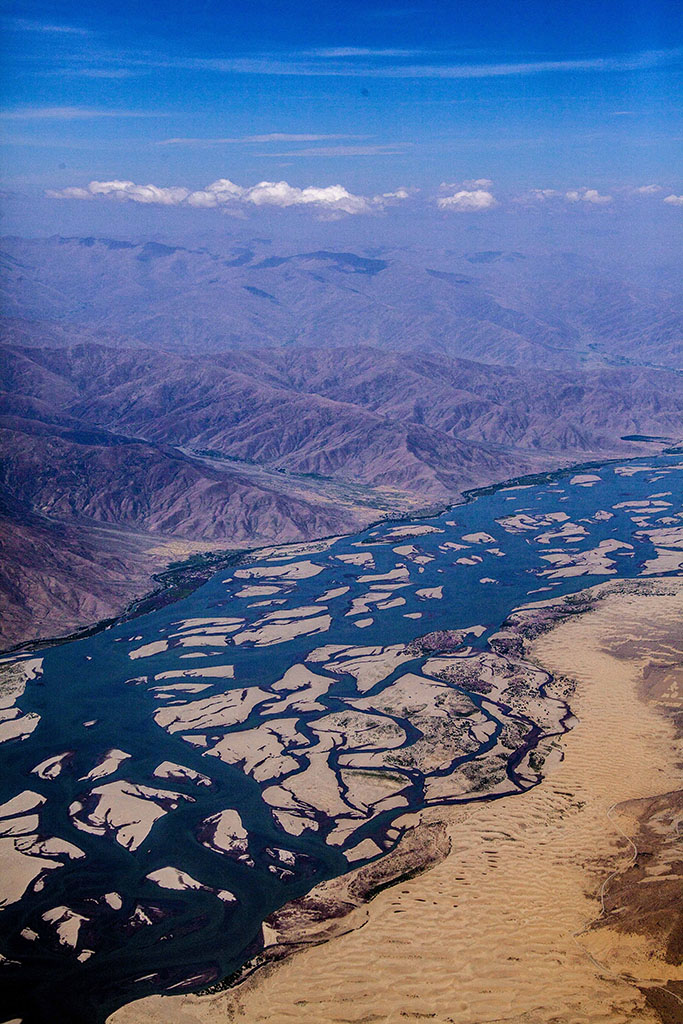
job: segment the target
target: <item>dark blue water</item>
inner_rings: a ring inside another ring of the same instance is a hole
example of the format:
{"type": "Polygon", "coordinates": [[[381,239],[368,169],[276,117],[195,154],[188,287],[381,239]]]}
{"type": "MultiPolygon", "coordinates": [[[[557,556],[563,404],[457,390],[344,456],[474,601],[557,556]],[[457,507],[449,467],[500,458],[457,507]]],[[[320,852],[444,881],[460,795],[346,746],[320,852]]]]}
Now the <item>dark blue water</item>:
{"type": "MultiPolygon", "coordinates": [[[[44,651],[41,676],[29,682],[18,707],[41,717],[30,737],[1,744],[0,804],[27,790],[46,798],[28,835],[66,840],[84,855],[75,859],[54,855],[58,863],[0,913],[0,972],[5,1016],[31,1022],[100,1022],[119,1005],[154,992],[199,989],[234,972],[261,947],[261,922],[275,909],[349,866],[391,849],[401,834],[393,820],[428,803],[483,798],[482,789],[448,791],[448,780],[492,749],[506,724],[506,710],[456,685],[447,697],[465,704],[451,713],[491,725],[476,735],[464,728],[462,745],[444,766],[413,757],[425,732],[419,710],[391,705],[390,689],[405,673],[420,674],[426,658],[408,657],[366,689],[343,666],[348,650],[307,657],[322,646],[377,648],[405,644],[432,631],[484,627],[462,641],[481,651],[515,605],[574,592],[610,578],[636,578],[656,555],[648,530],[680,528],[683,472],[680,458],[663,456],[590,471],[598,479],[583,487],[569,473],[532,487],[498,490],[429,520],[400,524],[406,536],[394,536],[395,522],[323,545],[319,551],[267,553],[214,578],[184,601],[77,642],[44,651]],[[149,788],[134,795],[133,819],[151,805],[161,814],[151,826],[122,827],[105,805],[112,786],[123,782],[149,788]],[[207,846],[208,817],[235,809],[247,836],[225,853],[207,846]],[[282,638],[252,631],[271,627],[292,609],[303,609],[294,626],[318,619],[317,632],[282,638]],[[385,731],[353,742],[343,736],[343,714],[360,709],[385,731]],[[294,665],[303,665],[325,683],[315,692],[274,687],[294,665]],[[198,890],[162,888],[147,876],[171,865],[206,887],[198,890]],[[258,768],[230,753],[222,759],[210,751],[231,749],[237,733],[249,733],[242,756],[251,756],[265,736],[269,742],[258,768]],[[65,909],[82,919],[74,945],[61,941],[54,919],[65,909]],[[111,748],[130,754],[113,773],[94,779],[85,777],[111,748]],[[348,767],[361,767],[378,794],[371,806],[361,803],[348,767]],[[201,774],[210,784],[154,773],[166,761],[201,774]],[[36,765],[66,753],[62,769],[54,779],[33,774],[36,765]],[[339,793],[326,796],[309,781],[323,766],[339,793]],[[191,619],[207,619],[219,645],[206,646],[191,619]],[[236,713],[221,699],[239,690],[251,709],[236,713]],[[276,572],[303,563],[309,578],[284,579],[276,572]],[[184,720],[176,732],[158,713],[166,706],[184,720]],[[352,615],[354,599],[371,594],[368,610],[352,615]],[[216,677],[205,669],[233,665],[234,678],[216,677]],[[359,566],[338,557],[366,553],[373,562],[359,566]],[[146,656],[129,656],[157,640],[161,649],[146,656]],[[251,586],[279,588],[273,592],[240,597],[251,586]],[[207,686],[195,693],[177,689],[178,683],[207,686]],[[347,586],[349,591],[322,600],[320,596],[347,586]],[[157,678],[191,669],[195,676],[157,678]]],[[[514,767],[543,733],[531,721],[520,723],[520,750],[511,750],[506,770],[510,793],[532,783],[514,767]]]]}

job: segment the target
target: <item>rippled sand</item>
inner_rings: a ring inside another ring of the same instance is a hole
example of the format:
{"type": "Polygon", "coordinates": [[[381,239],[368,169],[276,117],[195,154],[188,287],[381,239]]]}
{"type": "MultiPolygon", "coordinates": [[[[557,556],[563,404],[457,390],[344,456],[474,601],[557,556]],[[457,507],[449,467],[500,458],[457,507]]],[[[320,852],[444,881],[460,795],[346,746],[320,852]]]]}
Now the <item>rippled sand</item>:
{"type": "MultiPolygon", "coordinates": [[[[634,850],[620,830],[633,821],[612,807],[624,801],[657,795],[681,785],[680,753],[671,719],[661,712],[680,707],[683,679],[680,662],[683,581],[661,581],[669,594],[624,593],[607,597],[590,614],[566,622],[535,642],[534,653],[546,668],[576,679],[577,689],[570,701],[580,723],[562,739],[566,757],[540,787],[504,800],[430,815],[448,822],[452,847],[450,855],[432,870],[384,891],[349,921],[349,932],[255,975],[238,989],[210,997],[151,998],[125,1008],[114,1015],[115,1024],[190,1024],[229,1020],[237,1024],[329,1024],[428,1020],[443,1024],[483,1024],[502,1020],[519,1024],[612,1024],[663,1020],[648,1004],[641,988],[661,994],[657,986],[682,977],[681,967],[665,962],[652,934],[618,932],[607,918],[601,927],[585,929],[601,915],[600,890],[612,872],[625,872],[634,850]],[[661,693],[643,684],[653,664],[676,662],[661,693]]],[[[676,1014],[676,996],[667,996],[676,1014]]],[[[658,880],[650,888],[656,901],[658,880]]]]}

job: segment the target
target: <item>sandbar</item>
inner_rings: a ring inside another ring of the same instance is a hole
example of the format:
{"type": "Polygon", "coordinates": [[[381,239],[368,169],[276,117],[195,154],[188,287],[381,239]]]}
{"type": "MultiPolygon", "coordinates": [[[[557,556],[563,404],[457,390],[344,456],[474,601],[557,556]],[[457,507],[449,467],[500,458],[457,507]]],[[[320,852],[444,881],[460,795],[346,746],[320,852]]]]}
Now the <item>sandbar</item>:
{"type": "Polygon", "coordinates": [[[235,902],[235,897],[229,890],[216,889],[199,882],[186,872],[170,866],[168,866],[149,873],[146,877],[160,887],[174,891],[191,890],[204,891],[214,894],[221,900],[228,903],[235,902]]]}

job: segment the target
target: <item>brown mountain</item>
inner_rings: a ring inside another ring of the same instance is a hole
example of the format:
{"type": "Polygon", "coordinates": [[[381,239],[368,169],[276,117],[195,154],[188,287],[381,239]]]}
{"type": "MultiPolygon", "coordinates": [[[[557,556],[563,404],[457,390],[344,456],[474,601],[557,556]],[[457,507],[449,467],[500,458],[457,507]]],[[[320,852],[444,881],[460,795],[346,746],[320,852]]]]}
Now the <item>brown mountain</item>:
{"type": "MultiPolygon", "coordinates": [[[[354,529],[379,517],[456,500],[464,489],[543,469],[647,450],[624,435],[680,436],[683,391],[680,374],[643,363],[668,358],[677,329],[671,292],[641,285],[623,303],[645,340],[625,361],[619,354],[630,331],[609,278],[597,273],[591,293],[572,300],[564,280],[554,286],[558,306],[541,314],[541,286],[531,271],[560,274],[553,262],[494,252],[428,259],[452,269],[436,269],[403,253],[369,256],[321,251],[273,256],[249,250],[223,256],[176,247],[82,239],[14,243],[6,267],[7,322],[5,347],[0,351],[0,484],[5,502],[0,520],[2,643],[68,630],[114,611],[149,587],[150,572],[190,552],[305,539],[354,529]],[[602,299],[595,311],[593,342],[584,323],[599,282],[602,299]],[[461,357],[465,334],[479,359],[461,357]],[[294,340],[288,334],[293,316],[301,326],[294,340]]],[[[564,257],[553,258],[578,279],[587,271],[564,257]]]]}

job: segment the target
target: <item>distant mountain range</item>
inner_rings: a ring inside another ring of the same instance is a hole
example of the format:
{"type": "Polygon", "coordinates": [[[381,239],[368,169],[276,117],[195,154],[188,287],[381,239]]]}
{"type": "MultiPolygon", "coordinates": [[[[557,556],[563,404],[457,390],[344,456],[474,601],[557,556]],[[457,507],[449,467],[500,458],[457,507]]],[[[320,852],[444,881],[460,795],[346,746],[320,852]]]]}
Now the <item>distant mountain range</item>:
{"type": "Polygon", "coordinates": [[[620,440],[630,435],[682,436],[681,300],[666,273],[658,280],[626,281],[571,254],[375,252],[277,252],[263,242],[212,253],[149,242],[55,238],[36,241],[5,239],[2,247],[4,328],[0,404],[0,593],[3,643],[62,632],[115,611],[149,587],[149,574],[183,553],[311,538],[351,530],[386,515],[454,501],[464,489],[540,470],[648,450],[645,444],[620,440]]]}
{"type": "Polygon", "coordinates": [[[673,365],[682,333],[681,287],[672,271],[651,272],[606,268],[596,260],[570,252],[530,253],[489,251],[433,253],[407,249],[379,249],[373,255],[331,251],[281,252],[263,239],[217,252],[159,244],[88,238],[8,239],[2,245],[3,307],[17,338],[44,344],[43,330],[56,340],[69,331],[152,345],[184,353],[287,346],[314,347],[370,345],[396,352],[423,346],[454,357],[505,365],[559,368],[587,363],[673,365]]]}

